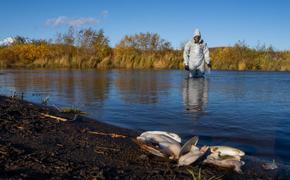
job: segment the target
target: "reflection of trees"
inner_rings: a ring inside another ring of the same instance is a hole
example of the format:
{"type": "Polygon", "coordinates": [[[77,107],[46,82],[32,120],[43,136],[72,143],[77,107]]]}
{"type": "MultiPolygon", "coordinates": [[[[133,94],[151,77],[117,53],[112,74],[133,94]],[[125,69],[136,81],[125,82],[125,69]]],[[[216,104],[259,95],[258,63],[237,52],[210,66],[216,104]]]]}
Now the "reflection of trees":
{"type": "Polygon", "coordinates": [[[185,80],[183,88],[183,101],[185,106],[188,111],[195,112],[199,112],[204,111],[205,107],[206,108],[208,101],[208,80],[205,78],[199,78],[197,79],[189,79],[185,80]]]}
{"type": "Polygon", "coordinates": [[[51,93],[57,94],[60,101],[64,101],[69,100],[69,102],[91,102],[96,100],[100,101],[104,101],[107,97],[108,90],[109,86],[109,79],[107,76],[107,72],[97,71],[64,70],[50,71],[42,70],[44,71],[21,71],[13,73],[11,79],[15,83],[12,84],[17,92],[24,92],[28,94],[32,92],[38,92],[43,95],[48,95],[51,93]]]}
{"type": "Polygon", "coordinates": [[[9,73],[8,75],[11,80],[11,86],[14,87],[16,92],[21,93],[19,92],[29,93],[29,91],[34,91],[43,93],[47,93],[49,89],[53,86],[54,81],[51,81],[51,79],[46,77],[48,77],[48,71],[30,70],[22,70],[20,71],[16,71],[12,73],[9,73]]]}
{"type": "Polygon", "coordinates": [[[94,72],[88,73],[84,76],[81,76],[81,78],[79,81],[82,88],[83,97],[85,101],[85,102],[89,102],[95,99],[96,99],[99,101],[103,101],[108,98],[107,97],[109,89],[110,80],[108,76],[108,72],[104,71],[99,71],[96,73],[94,72]]]}
{"type": "Polygon", "coordinates": [[[121,97],[124,101],[132,103],[150,104],[154,104],[158,102],[159,100],[158,93],[165,89],[169,88],[169,83],[170,82],[166,81],[166,78],[162,79],[159,79],[163,77],[159,75],[155,72],[145,71],[135,71],[133,73],[132,71],[128,72],[120,73],[118,77],[115,82],[117,88],[119,89],[121,97]]]}

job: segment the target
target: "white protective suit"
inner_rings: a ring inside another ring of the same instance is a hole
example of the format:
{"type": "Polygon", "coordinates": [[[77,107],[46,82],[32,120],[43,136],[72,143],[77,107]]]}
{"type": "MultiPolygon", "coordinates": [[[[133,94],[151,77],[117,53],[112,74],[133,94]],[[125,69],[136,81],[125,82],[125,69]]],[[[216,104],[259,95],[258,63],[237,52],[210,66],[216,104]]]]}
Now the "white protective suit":
{"type": "MultiPolygon", "coordinates": [[[[204,75],[205,69],[205,63],[210,65],[210,61],[209,50],[206,43],[203,43],[203,41],[201,39],[199,43],[195,43],[193,39],[192,40],[192,41],[187,42],[185,46],[183,54],[184,62],[185,65],[189,66],[189,77],[201,77],[204,75]]],[[[197,36],[201,36],[200,30],[196,29],[193,37],[197,36]]]]}

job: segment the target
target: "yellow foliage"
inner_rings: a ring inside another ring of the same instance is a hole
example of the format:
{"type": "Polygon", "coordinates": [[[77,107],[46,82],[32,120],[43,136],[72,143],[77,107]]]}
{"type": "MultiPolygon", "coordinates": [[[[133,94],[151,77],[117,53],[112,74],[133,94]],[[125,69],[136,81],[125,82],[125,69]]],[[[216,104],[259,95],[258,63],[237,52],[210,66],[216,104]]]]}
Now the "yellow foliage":
{"type": "Polygon", "coordinates": [[[239,62],[238,66],[238,70],[242,70],[240,71],[246,70],[246,63],[244,62],[239,62]]]}
{"type": "MultiPolygon", "coordinates": [[[[0,47],[0,68],[28,67],[53,68],[97,68],[101,69],[114,68],[139,69],[148,69],[152,68],[161,69],[176,69],[183,68],[183,59],[181,50],[172,50],[169,45],[159,38],[158,34],[141,34],[133,36],[125,36],[115,48],[111,49],[106,43],[94,42],[92,49],[87,49],[81,46],[75,46],[67,44],[33,43],[15,44],[11,46],[4,47],[0,47]]],[[[213,69],[228,70],[267,70],[290,71],[290,51],[276,52],[271,48],[265,49],[252,49],[242,44],[238,44],[233,47],[228,47],[214,48],[210,49],[210,53],[213,69]]]]}

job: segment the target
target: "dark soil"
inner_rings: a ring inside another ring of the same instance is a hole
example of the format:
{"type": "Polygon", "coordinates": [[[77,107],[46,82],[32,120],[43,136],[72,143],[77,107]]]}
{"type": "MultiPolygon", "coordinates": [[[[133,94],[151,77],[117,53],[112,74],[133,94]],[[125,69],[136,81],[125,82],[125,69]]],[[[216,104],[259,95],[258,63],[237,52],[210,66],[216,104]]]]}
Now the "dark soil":
{"type": "Polygon", "coordinates": [[[201,165],[199,161],[188,167],[176,167],[176,162],[154,156],[140,149],[134,140],[138,134],[134,131],[113,126],[81,116],[74,118],[74,114],[61,113],[57,110],[53,108],[19,100],[15,98],[9,98],[0,96],[0,178],[9,179],[98,179],[192,179],[193,177],[187,170],[194,172],[196,176],[200,168],[202,179],[210,178],[214,176],[223,179],[272,179],[281,178],[277,173],[271,174],[259,173],[255,171],[248,170],[242,175],[235,173],[231,170],[217,169],[213,167],[201,165]],[[44,117],[42,113],[62,117],[69,120],[65,122],[59,121],[54,118],[44,117]],[[112,133],[127,136],[124,138],[111,136],[112,133]]]}

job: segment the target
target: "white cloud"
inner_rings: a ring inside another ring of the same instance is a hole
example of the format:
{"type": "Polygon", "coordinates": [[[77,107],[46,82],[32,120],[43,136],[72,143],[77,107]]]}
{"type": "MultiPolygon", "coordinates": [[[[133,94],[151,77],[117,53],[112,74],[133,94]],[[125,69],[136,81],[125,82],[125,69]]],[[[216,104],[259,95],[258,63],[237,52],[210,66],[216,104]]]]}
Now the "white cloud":
{"type": "Polygon", "coordinates": [[[97,24],[101,23],[102,20],[109,14],[108,10],[104,10],[100,13],[100,17],[99,18],[87,17],[72,18],[64,16],[60,16],[55,18],[48,19],[45,24],[49,26],[57,27],[58,26],[72,26],[76,27],[86,25],[93,24],[97,24]]]}
{"type": "Polygon", "coordinates": [[[101,21],[100,20],[90,17],[71,18],[69,18],[65,16],[58,16],[60,17],[48,19],[46,22],[46,25],[51,26],[55,26],[53,27],[60,26],[76,26],[74,27],[90,24],[97,24],[101,21]]]}
{"type": "Polygon", "coordinates": [[[101,16],[104,17],[108,16],[109,12],[108,10],[104,10],[101,12],[101,16]]]}

